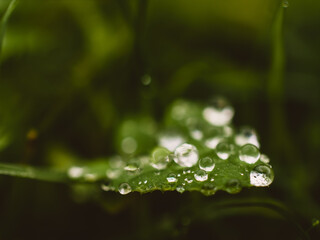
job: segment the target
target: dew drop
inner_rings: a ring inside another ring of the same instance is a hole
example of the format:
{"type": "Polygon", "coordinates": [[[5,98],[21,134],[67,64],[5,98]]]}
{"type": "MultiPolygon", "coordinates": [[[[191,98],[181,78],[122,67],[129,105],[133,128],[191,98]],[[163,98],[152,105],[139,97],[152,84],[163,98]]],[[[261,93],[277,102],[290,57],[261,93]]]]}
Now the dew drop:
{"type": "Polygon", "coordinates": [[[202,182],[207,180],[208,178],[208,174],[203,170],[201,169],[197,171],[196,172],[194,175],[194,177],[197,181],[202,182]]]}
{"type": "Polygon", "coordinates": [[[68,172],[68,176],[73,179],[76,179],[82,177],[85,171],[84,172],[84,168],[76,166],[69,168],[68,172]]]}
{"type": "Polygon", "coordinates": [[[163,148],[156,148],[152,153],[151,162],[151,166],[155,168],[156,169],[161,170],[165,169],[170,161],[169,155],[170,153],[167,149],[163,148]]]}
{"type": "Polygon", "coordinates": [[[216,186],[212,183],[204,183],[201,189],[201,193],[207,196],[212,195],[216,192],[216,186]]]}
{"type": "Polygon", "coordinates": [[[228,124],[232,119],[234,114],[234,110],[232,106],[223,98],[218,97],[220,98],[215,98],[211,100],[210,105],[206,107],[203,111],[203,116],[206,121],[215,126],[222,126],[228,124]]]}
{"type": "Polygon", "coordinates": [[[183,193],[185,190],[186,189],[182,186],[177,186],[176,191],[180,192],[178,193],[183,193]]]}
{"type": "Polygon", "coordinates": [[[266,155],[265,154],[261,154],[260,159],[262,162],[268,164],[270,161],[269,157],[266,155]]]}
{"type": "Polygon", "coordinates": [[[263,187],[268,186],[273,182],[274,176],[273,172],[271,168],[265,165],[257,165],[250,173],[250,181],[251,185],[259,187],[263,187]]]}
{"type": "Polygon", "coordinates": [[[201,140],[203,137],[203,132],[201,130],[195,129],[193,130],[191,130],[190,133],[191,137],[196,140],[201,140]]]}
{"type": "Polygon", "coordinates": [[[119,177],[121,175],[122,171],[121,169],[108,169],[106,172],[106,176],[110,179],[115,179],[119,177]]]}
{"type": "Polygon", "coordinates": [[[216,152],[219,158],[223,160],[224,160],[228,159],[231,154],[233,153],[234,147],[233,145],[227,142],[220,142],[216,147],[216,152]]]}
{"type": "Polygon", "coordinates": [[[137,148],[138,145],[136,140],[134,138],[130,137],[127,137],[123,139],[121,143],[121,147],[124,153],[129,154],[131,154],[135,152],[137,148]]]}
{"type": "Polygon", "coordinates": [[[136,172],[139,168],[139,167],[138,163],[132,162],[133,163],[128,163],[124,168],[124,170],[131,172],[136,172]]]}
{"type": "Polygon", "coordinates": [[[169,173],[167,177],[167,181],[170,183],[174,183],[178,181],[178,180],[175,174],[173,173],[169,173]]]}
{"type": "Polygon", "coordinates": [[[214,138],[210,138],[205,141],[205,145],[209,148],[211,149],[215,149],[217,145],[218,145],[221,140],[221,138],[219,137],[212,137],[214,138]]]}
{"type": "Polygon", "coordinates": [[[194,180],[190,177],[186,177],[184,180],[188,183],[192,183],[193,181],[194,180]]]}
{"type": "Polygon", "coordinates": [[[226,184],[226,190],[230,193],[238,193],[241,189],[241,185],[239,180],[237,179],[230,179],[226,184]]]}
{"type": "Polygon", "coordinates": [[[129,184],[127,183],[121,183],[119,186],[118,190],[120,194],[125,195],[131,192],[132,190],[129,184]]]}
{"type": "Polygon", "coordinates": [[[183,167],[191,167],[197,163],[199,157],[197,148],[194,146],[190,144],[185,143],[176,148],[175,153],[174,161],[178,164],[183,167]]]}
{"type": "Polygon", "coordinates": [[[215,165],[215,164],[212,158],[208,157],[207,157],[200,159],[199,164],[200,169],[201,169],[207,172],[211,172],[214,169],[215,165]]]}
{"type": "Polygon", "coordinates": [[[257,162],[260,157],[260,153],[259,149],[255,146],[251,144],[247,144],[243,146],[242,146],[239,151],[239,158],[240,160],[249,164],[253,164],[253,163],[257,162]]]}
{"type": "Polygon", "coordinates": [[[158,141],[159,141],[159,145],[167,149],[172,152],[180,145],[186,140],[181,136],[178,134],[174,132],[166,132],[161,134],[160,135],[158,141]]]}
{"type": "Polygon", "coordinates": [[[150,84],[152,80],[151,76],[147,74],[145,74],[141,79],[142,84],[146,86],[150,85],[150,84]]]}
{"type": "Polygon", "coordinates": [[[242,146],[246,144],[250,144],[254,145],[259,148],[260,146],[257,135],[254,129],[248,127],[244,127],[240,129],[240,130],[235,137],[235,141],[237,145],[242,146]]]}
{"type": "Polygon", "coordinates": [[[93,182],[97,180],[98,179],[98,175],[93,173],[87,173],[84,175],[84,179],[89,182],[93,182]]]}

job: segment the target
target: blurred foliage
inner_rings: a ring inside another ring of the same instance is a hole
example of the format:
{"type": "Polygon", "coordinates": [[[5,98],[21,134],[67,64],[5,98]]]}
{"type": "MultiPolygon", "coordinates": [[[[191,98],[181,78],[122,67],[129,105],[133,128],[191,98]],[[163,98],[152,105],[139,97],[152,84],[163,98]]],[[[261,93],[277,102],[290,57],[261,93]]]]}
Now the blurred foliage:
{"type": "MultiPolygon", "coordinates": [[[[64,239],[68,238],[121,239],[131,238],[138,239],[187,239],[202,237],[221,239],[264,239],[275,238],[300,239],[287,219],[293,217],[316,240],[320,235],[319,225],[309,228],[320,216],[319,196],[320,120],[319,43],[320,2],[291,0],[284,12],[283,34],[285,71],[283,80],[274,88],[270,88],[270,71],[273,62],[272,47],[273,28],[280,0],[220,0],[216,1],[122,0],[97,1],[93,0],[20,0],[8,23],[2,50],[0,72],[0,161],[39,166],[55,165],[62,167],[80,159],[95,159],[112,155],[116,152],[119,126],[130,117],[146,117],[160,119],[171,102],[180,97],[204,102],[213,95],[225,95],[236,108],[235,126],[248,125],[255,127],[260,135],[262,150],[270,156],[277,177],[270,189],[246,190],[236,196],[220,193],[208,198],[196,193],[178,194],[157,192],[143,196],[133,194],[123,197],[115,193],[106,193],[94,187],[75,186],[70,187],[0,176],[1,199],[0,239],[64,239]],[[221,207],[219,203],[257,198],[275,200],[283,203],[293,215],[284,219],[277,211],[252,204],[248,206],[221,207]],[[151,77],[151,84],[143,84],[146,75],[151,77]]],[[[0,0],[0,14],[4,13],[10,0],[0,0]]]]}

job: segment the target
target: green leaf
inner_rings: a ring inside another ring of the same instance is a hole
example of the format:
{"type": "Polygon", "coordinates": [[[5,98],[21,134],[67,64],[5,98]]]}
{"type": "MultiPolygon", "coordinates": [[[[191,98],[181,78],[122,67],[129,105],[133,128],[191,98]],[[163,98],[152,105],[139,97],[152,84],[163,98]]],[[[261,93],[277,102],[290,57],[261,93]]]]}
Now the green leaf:
{"type": "Polygon", "coordinates": [[[199,191],[206,195],[211,195],[220,190],[226,191],[230,193],[238,193],[242,188],[255,186],[260,187],[269,186],[272,182],[274,177],[272,168],[266,155],[260,154],[258,138],[253,130],[246,127],[237,132],[231,124],[234,109],[222,98],[216,98],[207,106],[198,103],[194,103],[181,100],[175,102],[169,109],[165,117],[165,124],[160,127],[154,126],[155,122],[147,118],[138,118],[126,119],[119,127],[118,147],[121,155],[99,160],[78,162],[59,173],[49,170],[3,164],[0,165],[0,174],[31,178],[48,181],[63,181],[84,182],[100,184],[104,191],[117,191],[124,194],[134,191],[142,193],[151,192],[155,190],[166,191],[171,191],[175,190],[181,193],[185,191],[199,191]]]}
{"type": "Polygon", "coordinates": [[[12,0],[9,5],[5,12],[1,18],[0,23],[0,55],[1,57],[2,46],[5,33],[5,32],[9,18],[12,13],[18,2],[18,0],[12,0]]]}

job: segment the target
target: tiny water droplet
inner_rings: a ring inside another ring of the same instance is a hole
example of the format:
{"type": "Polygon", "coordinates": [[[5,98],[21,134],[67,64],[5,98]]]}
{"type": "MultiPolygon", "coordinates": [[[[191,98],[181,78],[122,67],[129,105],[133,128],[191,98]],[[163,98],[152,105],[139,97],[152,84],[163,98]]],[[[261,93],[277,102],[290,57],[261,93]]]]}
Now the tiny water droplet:
{"type": "Polygon", "coordinates": [[[182,176],[180,175],[182,174],[177,174],[178,177],[182,176]]]}
{"type": "Polygon", "coordinates": [[[135,152],[137,149],[137,145],[138,147],[137,141],[132,137],[127,137],[123,139],[121,143],[121,147],[123,152],[127,154],[131,154],[135,152]]]}
{"type": "Polygon", "coordinates": [[[146,180],[145,179],[144,184],[147,184],[148,180],[146,180]]]}
{"type": "Polygon", "coordinates": [[[141,185],[142,183],[142,181],[140,181],[139,180],[138,185],[141,185]]]}
{"type": "Polygon", "coordinates": [[[193,130],[191,130],[190,133],[191,137],[196,140],[201,140],[203,137],[203,132],[201,130],[195,129],[193,130]]]}
{"type": "Polygon", "coordinates": [[[196,172],[194,175],[194,177],[197,181],[202,182],[207,180],[208,178],[208,174],[203,170],[201,169],[197,171],[196,172]]]}
{"type": "Polygon", "coordinates": [[[249,164],[253,164],[253,163],[257,162],[260,157],[260,153],[259,149],[255,146],[251,144],[247,144],[243,146],[242,146],[239,151],[239,158],[240,160],[249,164]]]}
{"type": "Polygon", "coordinates": [[[214,178],[211,178],[210,181],[213,182],[214,180],[214,178]]]}
{"type": "Polygon", "coordinates": [[[109,183],[105,183],[101,184],[101,189],[104,191],[111,191],[112,189],[112,188],[109,183]]]}
{"type": "Polygon", "coordinates": [[[272,169],[266,165],[257,165],[250,173],[250,181],[251,185],[259,187],[263,187],[268,186],[273,182],[274,176],[272,169]]]}
{"type": "Polygon", "coordinates": [[[132,162],[130,163],[128,163],[124,168],[124,170],[131,172],[134,172],[138,170],[139,168],[139,167],[138,163],[132,162]]]}
{"type": "Polygon", "coordinates": [[[176,148],[175,153],[174,161],[179,165],[183,167],[190,167],[194,166],[197,162],[199,157],[198,155],[198,151],[196,147],[190,144],[185,143],[176,148]]]}
{"type": "Polygon", "coordinates": [[[167,177],[167,181],[170,183],[174,183],[178,181],[178,180],[175,174],[173,173],[169,173],[167,177]]]}
{"type": "Polygon", "coordinates": [[[207,196],[213,195],[216,191],[216,186],[212,183],[204,183],[201,189],[201,193],[207,196]]]}
{"type": "Polygon", "coordinates": [[[241,189],[241,185],[239,180],[237,179],[230,179],[226,184],[226,190],[230,193],[238,193],[241,189]]]}
{"type": "Polygon", "coordinates": [[[85,171],[83,167],[74,166],[70,168],[69,168],[68,172],[68,176],[73,179],[76,179],[82,177],[85,171]]]}
{"type": "Polygon", "coordinates": [[[131,186],[127,183],[121,183],[119,186],[118,190],[120,194],[125,195],[131,192],[132,191],[131,186]]]}
{"type": "Polygon", "coordinates": [[[89,182],[93,182],[97,180],[98,179],[98,175],[93,173],[87,173],[84,175],[84,179],[89,182]]]}
{"type": "Polygon", "coordinates": [[[269,157],[266,155],[265,154],[261,154],[260,159],[262,162],[268,164],[270,161],[269,157]]]}
{"type": "Polygon", "coordinates": [[[106,176],[110,179],[115,179],[119,177],[121,175],[122,171],[121,169],[108,169],[106,172],[106,176]]]}
{"type": "Polygon", "coordinates": [[[228,159],[231,154],[233,153],[234,147],[231,143],[225,142],[221,142],[217,145],[216,150],[216,152],[219,158],[223,160],[224,160],[228,159]]]}
{"type": "Polygon", "coordinates": [[[203,116],[206,121],[215,126],[222,126],[228,124],[232,120],[234,113],[234,109],[224,98],[218,97],[211,100],[209,106],[206,107],[203,111],[203,116]]]}
{"type": "Polygon", "coordinates": [[[151,159],[151,166],[159,170],[161,170],[165,169],[170,161],[169,154],[170,156],[170,152],[165,148],[157,148],[153,151],[151,159]]]}
{"type": "Polygon", "coordinates": [[[212,158],[208,157],[207,157],[200,159],[199,164],[200,169],[201,169],[207,172],[211,172],[214,169],[215,165],[215,164],[212,158]]]}
{"type": "Polygon", "coordinates": [[[287,0],[283,0],[281,4],[282,7],[285,8],[289,7],[289,2],[287,0]]]}
{"type": "Polygon", "coordinates": [[[145,74],[141,79],[142,84],[146,86],[150,85],[150,84],[152,80],[151,76],[147,74],[145,74]]]}
{"type": "Polygon", "coordinates": [[[186,189],[182,186],[177,186],[176,191],[180,192],[178,193],[183,193],[185,190],[186,189]]]}
{"type": "Polygon", "coordinates": [[[188,177],[184,179],[187,183],[192,183],[193,181],[194,180],[190,177],[188,177]]]}

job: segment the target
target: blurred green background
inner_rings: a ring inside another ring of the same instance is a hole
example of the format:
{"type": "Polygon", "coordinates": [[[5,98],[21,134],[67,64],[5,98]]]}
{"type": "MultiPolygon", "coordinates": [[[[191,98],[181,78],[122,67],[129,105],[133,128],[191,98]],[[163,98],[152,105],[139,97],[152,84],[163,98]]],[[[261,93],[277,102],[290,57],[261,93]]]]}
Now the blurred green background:
{"type": "MultiPolygon", "coordinates": [[[[2,51],[0,69],[0,161],[38,166],[63,165],[71,158],[88,159],[110,156],[116,152],[117,127],[129,116],[149,116],[160,121],[167,106],[177,98],[204,101],[215,95],[223,95],[233,103],[236,111],[234,126],[250,125],[256,129],[260,137],[262,151],[268,154],[275,171],[275,181],[268,189],[248,189],[235,196],[220,192],[210,198],[197,193],[155,192],[144,196],[134,193],[124,197],[116,193],[108,193],[95,189],[84,194],[81,186],[68,186],[0,176],[0,239],[184,239],[204,238],[211,239],[300,239],[288,221],[270,209],[252,208],[210,210],[210,206],[218,202],[241,199],[270,198],[281,202],[289,208],[301,226],[306,230],[312,225],[312,219],[320,219],[320,136],[320,30],[320,2],[309,0],[291,0],[284,12],[283,36],[285,55],[285,74],[282,80],[273,81],[270,72],[273,61],[272,53],[273,27],[281,1],[269,0],[201,0],[197,1],[179,0],[110,0],[106,1],[86,0],[21,0],[10,19],[2,51]]],[[[318,226],[308,230],[312,239],[320,239],[320,231],[318,226]]],[[[0,14],[4,12],[10,1],[0,0],[0,14]]]]}

